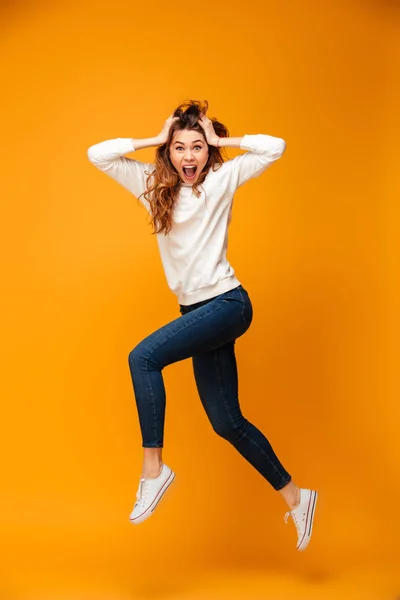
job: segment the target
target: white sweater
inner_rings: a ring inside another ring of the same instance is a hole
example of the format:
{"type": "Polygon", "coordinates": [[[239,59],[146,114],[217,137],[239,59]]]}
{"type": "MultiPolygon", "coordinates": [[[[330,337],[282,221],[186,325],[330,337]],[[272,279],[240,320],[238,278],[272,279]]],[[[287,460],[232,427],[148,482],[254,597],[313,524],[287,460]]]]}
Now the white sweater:
{"type": "MultiPolygon", "coordinates": [[[[209,171],[201,188],[201,196],[197,199],[190,184],[182,184],[173,213],[173,224],[169,234],[156,234],[162,262],[169,288],[176,294],[179,304],[188,305],[208,299],[237,287],[240,283],[226,257],[228,238],[228,228],[231,220],[233,196],[238,187],[250,179],[259,175],[284,153],[286,145],[283,139],[261,134],[244,136],[239,147],[247,152],[227,161],[216,171],[209,171]]],[[[88,157],[91,163],[114,179],[138,198],[145,191],[147,178],[145,171],[154,169],[154,165],[127,158],[123,155],[135,151],[131,138],[119,138],[105,141],[92,146],[88,150],[88,157]]],[[[149,204],[142,196],[140,200],[149,212],[149,204]]]]}

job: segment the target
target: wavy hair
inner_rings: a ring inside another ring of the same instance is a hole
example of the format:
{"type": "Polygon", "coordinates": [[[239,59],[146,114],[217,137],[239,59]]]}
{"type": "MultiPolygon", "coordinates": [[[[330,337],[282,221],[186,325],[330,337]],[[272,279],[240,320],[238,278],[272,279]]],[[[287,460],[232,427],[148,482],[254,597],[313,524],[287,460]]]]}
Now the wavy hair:
{"type": "MultiPolygon", "coordinates": [[[[174,110],[173,117],[180,117],[171,126],[167,142],[157,147],[155,159],[155,169],[148,174],[145,191],[143,195],[150,205],[151,223],[153,227],[153,234],[161,233],[168,234],[172,226],[172,215],[182,182],[170,159],[170,145],[175,132],[179,130],[192,130],[199,131],[205,139],[204,130],[199,122],[201,114],[205,115],[208,109],[208,102],[190,100],[182,103],[174,110]]],[[[209,157],[206,164],[198,179],[193,186],[193,191],[198,198],[201,193],[199,188],[204,181],[210,169],[214,171],[220,168],[224,161],[220,148],[208,144],[209,157]]],[[[229,133],[227,127],[214,118],[209,117],[213,124],[214,130],[219,137],[228,137],[229,133]]]]}

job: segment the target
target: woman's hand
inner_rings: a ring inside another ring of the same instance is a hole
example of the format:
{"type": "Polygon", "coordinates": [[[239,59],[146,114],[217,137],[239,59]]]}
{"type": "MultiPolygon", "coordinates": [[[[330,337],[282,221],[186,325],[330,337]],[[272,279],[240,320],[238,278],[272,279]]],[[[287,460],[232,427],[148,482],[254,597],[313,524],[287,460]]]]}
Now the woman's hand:
{"type": "Polygon", "coordinates": [[[208,144],[216,146],[220,138],[215,132],[212,121],[204,114],[198,121],[202,127],[204,131],[206,140],[208,144]]]}
{"type": "Polygon", "coordinates": [[[165,122],[163,127],[161,131],[156,137],[157,141],[161,145],[166,143],[168,139],[170,129],[172,125],[179,117],[173,117],[173,115],[171,115],[165,122]]]}

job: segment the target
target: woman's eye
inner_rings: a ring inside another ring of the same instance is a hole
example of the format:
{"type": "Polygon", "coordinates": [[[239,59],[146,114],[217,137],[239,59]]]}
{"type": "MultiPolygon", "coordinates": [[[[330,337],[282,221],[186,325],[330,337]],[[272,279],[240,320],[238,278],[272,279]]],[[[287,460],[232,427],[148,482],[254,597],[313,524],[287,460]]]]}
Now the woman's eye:
{"type": "MultiPolygon", "coordinates": [[[[185,149],[181,146],[177,147],[175,147],[175,150],[180,151],[180,150],[184,150],[185,149]]],[[[202,148],[203,147],[198,145],[193,148],[196,150],[201,150],[202,148]]]]}

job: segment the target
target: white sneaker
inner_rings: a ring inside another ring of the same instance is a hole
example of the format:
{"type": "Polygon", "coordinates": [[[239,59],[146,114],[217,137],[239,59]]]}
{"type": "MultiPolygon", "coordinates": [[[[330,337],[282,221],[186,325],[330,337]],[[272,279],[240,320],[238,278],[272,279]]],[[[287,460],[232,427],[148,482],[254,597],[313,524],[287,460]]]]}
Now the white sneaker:
{"type": "Polygon", "coordinates": [[[311,538],[315,510],[318,494],[316,491],[305,489],[300,489],[300,502],[298,506],[291,511],[287,512],[284,518],[286,524],[289,516],[291,516],[297,529],[298,537],[297,550],[301,551],[305,550],[308,545],[311,538]]]}
{"type": "Polygon", "coordinates": [[[136,496],[136,502],[133,510],[130,515],[130,519],[131,523],[138,524],[147,519],[153,512],[166,491],[175,478],[175,474],[167,465],[163,464],[161,472],[157,478],[151,479],[141,477],[138,490],[136,496]]]}

